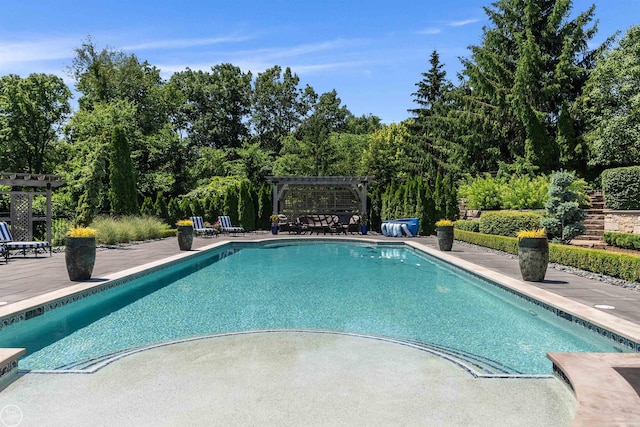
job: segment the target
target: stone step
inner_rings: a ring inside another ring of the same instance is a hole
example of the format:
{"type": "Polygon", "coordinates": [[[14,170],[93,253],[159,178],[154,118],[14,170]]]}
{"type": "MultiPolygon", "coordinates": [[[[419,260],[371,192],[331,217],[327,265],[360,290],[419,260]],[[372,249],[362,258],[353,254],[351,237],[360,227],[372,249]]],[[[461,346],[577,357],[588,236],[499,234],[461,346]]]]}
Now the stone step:
{"type": "Polygon", "coordinates": [[[580,236],[576,236],[573,240],[578,240],[597,241],[601,241],[603,236],[601,235],[578,235],[580,236]]]}
{"type": "Polygon", "coordinates": [[[589,219],[600,220],[604,220],[605,218],[604,214],[590,214],[588,213],[586,218],[589,219]]]}

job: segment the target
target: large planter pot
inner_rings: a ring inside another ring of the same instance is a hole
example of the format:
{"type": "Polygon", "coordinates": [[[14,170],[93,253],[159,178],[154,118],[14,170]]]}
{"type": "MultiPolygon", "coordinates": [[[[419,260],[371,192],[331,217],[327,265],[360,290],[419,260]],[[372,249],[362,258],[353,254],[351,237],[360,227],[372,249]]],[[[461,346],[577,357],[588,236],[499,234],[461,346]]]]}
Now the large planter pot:
{"type": "Polygon", "coordinates": [[[80,281],[90,279],[95,262],[96,246],[96,241],[95,237],[67,237],[65,243],[65,261],[69,277],[71,281],[80,281]]]}
{"type": "Polygon", "coordinates": [[[368,231],[368,226],[366,225],[361,225],[361,234],[363,235],[367,235],[368,231]]]}
{"type": "Polygon", "coordinates": [[[442,251],[451,251],[453,243],[454,237],[454,226],[438,226],[437,229],[437,234],[439,249],[442,251]]]}
{"type": "Polygon", "coordinates": [[[548,264],[549,254],[548,240],[544,238],[520,238],[518,242],[518,256],[521,275],[524,280],[529,281],[540,282],[544,280],[548,264]]]}
{"type": "Polygon", "coordinates": [[[277,235],[278,233],[278,228],[279,228],[278,224],[272,224],[271,227],[271,231],[273,235],[277,235]]]}
{"type": "Polygon", "coordinates": [[[178,226],[178,232],[177,237],[180,250],[186,251],[191,250],[192,245],[193,241],[193,226],[178,226]]]}

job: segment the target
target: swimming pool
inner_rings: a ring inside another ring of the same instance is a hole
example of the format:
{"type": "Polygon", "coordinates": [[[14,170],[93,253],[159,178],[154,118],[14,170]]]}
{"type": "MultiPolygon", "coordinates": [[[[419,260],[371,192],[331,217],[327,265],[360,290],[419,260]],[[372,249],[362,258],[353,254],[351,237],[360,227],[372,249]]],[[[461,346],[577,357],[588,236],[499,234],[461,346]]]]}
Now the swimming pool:
{"type": "Polygon", "coordinates": [[[66,369],[84,366],[88,361],[131,348],[189,337],[241,331],[294,329],[335,331],[393,338],[494,367],[506,373],[551,374],[551,364],[544,355],[549,351],[577,351],[604,352],[629,351],[625,347],[562,319],[540,307],[514,297],[491,284],[449,266],[424,253],[399,245],[311,242],[299,244],[281,242],[268,244],[236,244],[219,248],[24,322],[5,327],[0,333],[0,347],[27,347],[27,355],[20,362],[20,369],[66,369]]]}

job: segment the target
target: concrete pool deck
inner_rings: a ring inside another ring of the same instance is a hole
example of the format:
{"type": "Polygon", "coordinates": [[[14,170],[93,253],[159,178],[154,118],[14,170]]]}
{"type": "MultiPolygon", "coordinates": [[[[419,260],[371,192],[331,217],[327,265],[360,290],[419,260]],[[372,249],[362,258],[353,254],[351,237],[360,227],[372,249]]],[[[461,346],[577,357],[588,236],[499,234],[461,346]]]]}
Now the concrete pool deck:
{"type": "MultiPolygon", "coordinates": [[[[121,425],[132,424],[145,425],[143,413],[157,424],[211,425],[207,420],[241,424],[333,424],[492,425],[568,425],[573,415],[575,400],[567,387],[555,378],[494,380],[474,378],[453,364],[423,352],[413,350],[411,362],[404,360],[406,348],[350,337],[276,333],[269,339],[262,335],[217,339],[189,344],[182,343],[138,353],[118,361],[92,375],[22,375],[0,393],[0,407],[16,405],[25,420],[39,420],[49,425],[121,425]],[[75,418],[53,416],[53,412],[65,412],[65,405],[75,418]],[[327,381],[317,390],[317,374],[327,381]],[[305,364],[309,360],[324,360],[320,366],[305,364]],[[125,385],[134,373],[142,379],[125,385]],[[412,366],[415,372],[407,376],[404,365],[412,366]],[[261,375],[265,378],[254,384],[252,377],[261,375]],[[284,355],[295,367],[282,363],[284,355]],[[407,384],[399,390],[398,377],[407,384]],[[363,367],[356,376],[354,365],[363,367]],[[456,381],[458,375],[465,377],[465,381],[456,381]],[[54,391],[60,400],[51,398],[54,391]],[[270,388],[262,382],[276,384],[270,388]],[[557,399],[558,405],[548,405],[557,399]]],[[[0,316],[27,302],[31,298],[39,299],[80,284],[67,280],[63,253],[54,253],[52,257],[41,255],[37,258],[16,256],[6,265],[0,265],[0,300],[8,303],[0,309],[0,316]]],[[[612,315],[640,331],[640,292],[630,290],[549,268],[545,282],[526,285],[583,304],[593,313],[612,315]],[[613,310],[596,310],[595,305],[615,306],[613,310]]],[[[91,285],[124,270],[179,254],[174,238],[98,251],[91,285]]],[[[521,283],[517,260],[487,252],[471,246],[454,244],[453,251],[446,255],[499,273],[521,283]]],[[[435,237],[409,239],[415,245],[433,249],[438,246],[435,237]]],[[[223,238],[195,238],[194,250],[223,241],[223,238]]],[[[268,234],[250,233],[243,236],[228,237],[232,241],[272,238],[268,234]]],[[[373,235],[372,239],[396,241],[400,239],[373,235]]],[[[347,236],[366,241],[364,236],[347,236]]],[[[272,237],[287,238],[294,236],[281,235],[272,237]]]]}

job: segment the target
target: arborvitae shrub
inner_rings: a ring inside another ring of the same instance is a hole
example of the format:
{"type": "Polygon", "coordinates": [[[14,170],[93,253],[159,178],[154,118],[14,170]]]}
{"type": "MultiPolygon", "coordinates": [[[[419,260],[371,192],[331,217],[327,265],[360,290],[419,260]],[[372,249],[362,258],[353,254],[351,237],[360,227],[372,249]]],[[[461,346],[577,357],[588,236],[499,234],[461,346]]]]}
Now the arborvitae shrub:
{"type": "Polygon", "coordinates": [[[479,223],[479,233],[506,236],[514,236],[518,231],[528,229],[535,229],[541,227],[540,223],[542,216],[533,212],[495,211],[497,212],[486,212],[482,213],[479,223]]]}
{"type": "Polygon", "coordinates": [[[604,195],[605,204],[608,209],[623,210],[631,210],[640,209],[640,166],[606,169],[602,174],[602,187],[604,195]]]}

